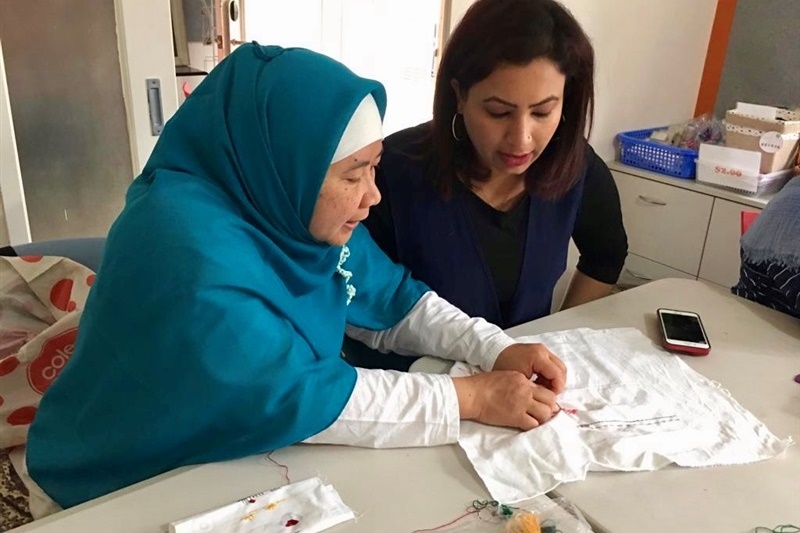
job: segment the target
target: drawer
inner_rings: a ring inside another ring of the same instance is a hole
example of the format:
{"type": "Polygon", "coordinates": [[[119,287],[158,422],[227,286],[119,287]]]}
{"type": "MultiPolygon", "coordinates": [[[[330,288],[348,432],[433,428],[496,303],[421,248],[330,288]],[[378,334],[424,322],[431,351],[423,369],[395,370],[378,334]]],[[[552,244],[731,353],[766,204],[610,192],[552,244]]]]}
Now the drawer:
{"type": "Polygon", "coordinates": [[[700,278],[729,288],[736,284],[739,278],[740,262],[741,211],[761,211],[756,208],[716,198],[714,202],[713,209],[699,274],[700,278]]]}
{"type": "Polygon", "coordinates": [[[671,278],[696,279],[694,276],[639,256],[635,254],[629,253],[617,284],[622,289],[632,288],[653,281],[660,279],[671,278]]]}
{"type": "Polygon", "coordinates": [[[664,184],[612,171],[619,191],[624,222],[628,238],[630,252],[694,276],[698,274],[713,202],[713,197],[664,184]]]}

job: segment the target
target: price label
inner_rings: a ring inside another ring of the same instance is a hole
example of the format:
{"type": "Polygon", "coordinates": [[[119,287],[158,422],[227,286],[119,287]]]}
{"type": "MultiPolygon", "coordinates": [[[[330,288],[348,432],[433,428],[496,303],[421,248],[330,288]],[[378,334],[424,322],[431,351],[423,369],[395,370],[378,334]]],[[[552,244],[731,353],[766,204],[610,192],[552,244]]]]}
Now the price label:
{"type": "Polygon", "coordinates": [[[721,166],[714,166],[715,173],[726,176],[742,177],[742,171],[738,169],[721,166]]]}
{"type": "Polygon", "coordinates": [[[762,151],[766,153],[776,153],[783,147],[784,141],[781,135],[777,132],[767,132],[762,134],[759,141],[759,145],[762,151]]]}

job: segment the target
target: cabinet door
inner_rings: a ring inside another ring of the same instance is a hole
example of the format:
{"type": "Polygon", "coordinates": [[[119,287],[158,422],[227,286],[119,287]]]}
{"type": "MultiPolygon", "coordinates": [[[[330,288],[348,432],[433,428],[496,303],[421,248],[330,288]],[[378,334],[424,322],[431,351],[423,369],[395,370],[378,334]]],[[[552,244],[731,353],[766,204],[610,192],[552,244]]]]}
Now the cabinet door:
{"type": "Polygon", "coordinates": [[[622,289],[626,289],[636,287],[655,280],[669,278],[696,279],[694,276],[639,256],[630,252],[626,259],[623,270],[620,275],[617,285],[622,289]]]}
{"type": "Polygon", "coordinates": [[[650,180],[612,171],[619,190],[624,221],[629,243],[629,252],[694,276],[698,275],[701,258],[713,202],[713,197],[650,180]]]}
{"type": "Polygon", "coordinates": [[[714,203],[711,220],[702,259],[699,278],[731,288],[738,281],[740,265],[740,246],[739,242],[741,236],[740,223],[742,211],[756,211],[760,213],[760,209],[717,198],[714,203]]]}

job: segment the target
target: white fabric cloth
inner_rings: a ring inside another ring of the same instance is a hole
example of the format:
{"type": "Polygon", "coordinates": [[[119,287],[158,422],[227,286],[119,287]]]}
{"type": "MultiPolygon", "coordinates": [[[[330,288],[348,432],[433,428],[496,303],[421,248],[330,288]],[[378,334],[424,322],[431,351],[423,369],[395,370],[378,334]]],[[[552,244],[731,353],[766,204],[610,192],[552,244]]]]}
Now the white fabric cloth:
{"type": "Polygon", "coordinates": [[[382,122],[379,110],[373,96],[369,94],[359,104],[345,129],[333,156],[331,164],[339,161],[370,144],[383,139],[382,122]]]}
{"type": "MultiPolygon", "coordinates": [[[[451,378],[445,375],[413,374],[390,371],[357,369],[358,377],[353,393],[338,419],[325,430],[304,441],[308,443],[339,444],[378,448],[424,446],[454,443],[458,440],[460,415],[456,393],[451,378]]],[[[347,332],[349,336],[383,352],[392,351],[404,355],[424,355],[431,354],[456,361],[465,361],[487,371],[491,370],[497,357],[503,349],[516,342],[498,327],[480,318],[472,318],[431,291],[425,293],[405,318],[391,329],[382,331],[370,331],[348,326],[347,332]]]]}
{"type": "MultiPolygon", "coordinates": [[[[680,358],[662,350],[635,328],[607,330],[579,329],[517,339],[521,342],[541,342],[562,359],[568,368],[566,389],[558,398],[563,411],[549,422],[528,432],[491,427],[467,421],[462,422],[459,442],[494,499],[506,503],[514,503],[546,493],[561,483],[584,479],[588,470],[642,471],[659,469],[671,463],[681,466],[696,467],[750,463],[779,455],[792,443],[791,439],[779,439],[763,424],[734,400],[724,388],[694,371],[680,358]]],[[[470,375],[480,370],[457,363],[451,370],[451,376],[470,375]]]]}
{"type": "Polygon", "coordinates": [[[325,485],[320,479],[315,477],[251,496],[219,508],[171,523],[169,527],[169,533],[245,533],[256,532],[263,533],[297,531],[316,533],[355,518],[353,511],[345,505],[338,493],[331,485],[325,485]]]}

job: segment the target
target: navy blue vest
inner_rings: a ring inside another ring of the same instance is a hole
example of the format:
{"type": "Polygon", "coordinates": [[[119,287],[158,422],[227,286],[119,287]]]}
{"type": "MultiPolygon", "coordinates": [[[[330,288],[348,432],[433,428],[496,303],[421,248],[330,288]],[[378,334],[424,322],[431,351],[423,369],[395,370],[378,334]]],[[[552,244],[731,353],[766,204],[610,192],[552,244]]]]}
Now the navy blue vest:
{"type": "Polygon", "coordinates": [[[432,183],[426,172],[426,162],[391,149],[388,142],[382,161],[381,192],[390,205],[394,224],[397,256],[400,262],[410,269],[414,277],[424,282],[440,295],[471,316],[483,317],[490,322],[508,327],[532,320],[549,314],[554,286],[565,269],[569,242],[573,231],[580,204],[585,174],[566,195],[553,202],[531,196],[526,240],[521,270],[511,314],[504,325],[492,278],[482,254],[476,233],[471,224],[465,191],[455,190],[449,199],[445,200],[432,183]]]}

